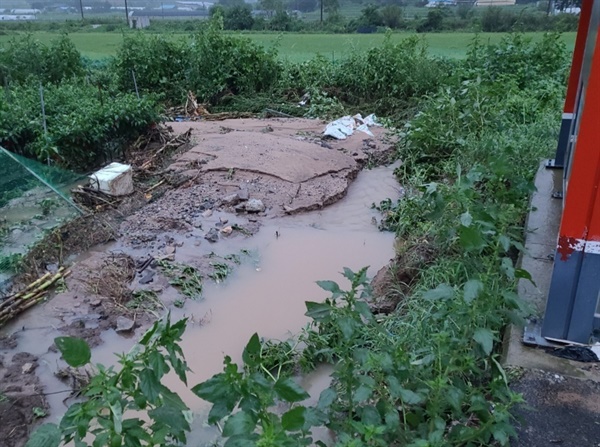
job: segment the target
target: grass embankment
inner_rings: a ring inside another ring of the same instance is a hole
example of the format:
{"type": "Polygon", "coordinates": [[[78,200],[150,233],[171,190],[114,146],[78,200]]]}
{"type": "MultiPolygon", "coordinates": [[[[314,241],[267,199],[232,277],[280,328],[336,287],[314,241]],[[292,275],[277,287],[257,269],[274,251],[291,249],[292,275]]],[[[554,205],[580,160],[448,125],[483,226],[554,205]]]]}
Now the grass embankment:
{"type": "MultiPolygon", "coordinates": [[[[270,33],[248,33],[243,35],[252,41],[266,48],[276,45],[280,57],[288,59],[293,62],[299,62],[308,60],[318,54],[334,60],[346,57],[351,53],[365,51],[382,44],[385,34],[318,34],[270,33]]],[[[94,59],[99,59],[114,56],[123,42],[123,34],[119,32],[87,32],[85,33],[73,33],[69,35],[75,46],[84,56],[94,59]]],[[[457,58],[465,57],[469,44],[477,34],[460,32],[461,33],[436,33],[417,35],[425,40],[432,55],[457,58]]],[[[498,44],[508,33],[484,33],[479,35],[484,43],[498,44]]],[[[35,32],[34,37],[46,44],[57,37],[58,33],[44,32],[35,32]]],[[[561,39],[569,50],[573,48],[575,39],[575,33],[563,33],[561,39]]],[[[391,42],[397,42],[415,34],[411,33],[393,33],[391,42]]],[[[539,41],[543,35],[540,31],[524,34],[534,41],[539,41]]],[[[0,46],[5,45],[17,32],[0,36],[0,46]]],[[[190,35],[181,33],[169,35],[175,38],[190,35]]]]}

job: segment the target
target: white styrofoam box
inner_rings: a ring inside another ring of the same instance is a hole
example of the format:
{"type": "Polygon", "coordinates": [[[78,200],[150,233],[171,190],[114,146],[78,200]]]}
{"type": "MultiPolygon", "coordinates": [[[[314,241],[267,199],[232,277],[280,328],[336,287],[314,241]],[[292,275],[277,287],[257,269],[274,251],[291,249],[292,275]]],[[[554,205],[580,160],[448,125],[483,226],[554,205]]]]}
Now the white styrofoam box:
{"type": "Polygon", "coordinates": [[[114,162],[89,176],[90,178],[90,186],[107,194],[114,196],[121,196],[130,194],[134,192],[133,178],[131,166],[115,162],[114,162]]]}

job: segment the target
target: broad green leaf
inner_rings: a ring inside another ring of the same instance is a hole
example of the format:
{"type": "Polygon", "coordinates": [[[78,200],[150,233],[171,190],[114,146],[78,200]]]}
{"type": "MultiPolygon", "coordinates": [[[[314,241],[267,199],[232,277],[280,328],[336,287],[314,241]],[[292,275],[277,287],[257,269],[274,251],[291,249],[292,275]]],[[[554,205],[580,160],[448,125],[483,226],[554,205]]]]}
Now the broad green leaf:
{"type": "Polygon", "coordinates": [[[375,407],[371,405],[367,405],[362,408],[361,421],[364,425],[379,426],[382,424],[381,417],[379,413],[375,407]]]}
{"type": "Polygon", "coordinates": [[[422,396],[410,390],[404,388],[400,390],[400,396],[402,400],[405,404],[414,405],[420,404],[424,400],[422,396]]]}
{"type": "Polygon", "coordinates": [[[261,343],[257,333],[254,333],[251,337],[249,341],[244,349],[242,356],[244,363],[249,366],[252,367],[256,366],[260,364],[261,343]]]}
{"type": "Polygon", "coordinates": [[[149,411],[148,414],[153,420],[169,427],[171,432],[181,441],[186,432],[190,431],[190,426],[185,416],[181,410],[165,405],[149,411]]]}
{"type": "Polygon", "coordinates": [[[305,416],[306,408],[302,406],[298,406],[290,410],[283,414],[281,419],[283,430],[292,431],[296,431],[302,429],[305,423],[305,416]]]}
{"type": "Polygon", "coordinates": [[[339,286],[336,282],[327,280],[323,280],[325,281],[318,281],[316,282],[319,287],[324,290],[330,292],[335,296],[339,296],[341,294],[341,290],[339,286]]]}
{"type": "Polygon", "coordinates": [[[347,267],[344,267],[343,270],[342,275],[348,279],[348,280],[353,281],[355,276],[355,274],[352,270],[347,267]]]}
{"type": "Polygon", "coordinates": [[[329,317],[333,308],[332,306],[326,303],[320,303],[307,301],[305,304],[307,308],[305,315],[317,321],[321,321],[329,317]]]}
{"type": "Polygon", "coordinates": [[[36,430],[35,430],[26,444],[25,447],[59,447],[61,440],[61,432],[58,426],[55,424],[48,423],[41,426],[36,430]]]}
{"type": "Polygon", "coordinates": [[[500,268],[503,272],[509,279],[514,280],[515,278],[515,271],[512,260],[510,258],[506,257],[502,259],[500,268]]]}
{"type": "Polygon", "coordinates": [[[342,334],[346,340],[350,340],[353,336],[356,325],[355,320],[350,317],[342,317],[337,320],[337,322],[342,333],[342,334]]]}
{"type": "Polygon", "coordinates": [[[356,403],[360,403],[365,401],[370,398],[373,393],[373,388],[369,386],[365,385],[360,385],[355,391],[353,395],[352,396],[352,401],[356,403]]]}
{"type": "Polygon", "coordinates": [[[431,301],[443,299],[451,299],[454,295],[454,289],[450,285],[446,284],[440,284],[434,289],[427,291],[423,294],[423,298],[431,301]]]}
{"type": "Polygon", "coordinates": [[[467,227],[462,224],[459,228],[459,241],[462,247],[467,251],[480,251],[484,246],[485,248],[486,243],[482,236],[480,230],[473,226],[467,227]]]}
{"type": "Polygon", "coordinates": [[[228,418],[223,428],[223,436],[229,437],[239,435],[244,435],[249,434],[254,432],[256,425],[256,421],[250,413],[242,411],[238,411],[238,412],[228,418]]]}
{"type": "Polygon", "coordinates": [[[277,380],[274,386],[274,390],[278,397],[287,402],[298,402],[303,400],[309,397],[309,394],[299,385],[290,378],[281,378],[277,380]]]}
{"type": "Polygon", "coordinates": [[[460,216],[460,220],[461,224],[465,227],[470,227],[472,223],[473,219],[470,213],[467,211],[460,216]]]}
{"type": "Polygon", "coordinates": [[[143,369],[139,374],[140,383],[139,383],[141,391],[149,402],[155,402],[159,396],[162,386],[160,382],[152,370],[148,369],[143,369]]]}
{"type": "Polygon", "coordinates": [[[122,408],[120,402],[113,403],[109,403],[110,410],[111,410],[114,429],[114,433],[121,434],[122,432],[122,408]]]}
{"type": "Polygon", "coordinates": [[[223,447],[257,447],[257,442],[260,437],[256,434],[251,434],[249,435],[238,435],[230,437],[225,443],[223,447]]]}
{"type": "Polygon", "coordinates": [[[188,408],[179,395],[171,390],[165,386],[161,384],[160,390],[163,400],[164,404],[165,404],[180,410],[188,410],[188,408]]]}
{"type": "Polygon", "coordinates": [[[470,303],[480,295],[483,290],[484,286],[482,282],[478,280],[470,280],[465,283],[464,290],[464,298],[465,302],[470,303]]]}
{"type": "Polygon", "coordinates": [[[522,269],[515,269],[514,272],[515,278],[520,278],[529,280],[534,286],[536,285],[534,281],[530,272],[526,270],[522,269]]]}
{"type": "Polygon", "coordinates": [[[510,240],[507,236],[503,235],[500,235],[498,239],[499,242],[505,252],[506,252],[509,250],[511,241],[510,240]]]}
{"type": "Polygon", "coordinates": [[[479,328],[475,330],[473,338],[482,348],[486,355],[488,355],[492,352],[493,346],[494,338],[493,334],[491,330],[486,328],[479,328]]]}
{"type": "Polygon", "coordinates": [[[373,315],[369,306],[366,302],[362,301],[358,301],[354,303],[356,310],[368,321],[372,320],[373,319],[373,315]]]}
{"type": "Polygon", "coordinates": [[[80,367],[89,363],[91,359],[91,351],[89,346],[86,341],[80,338],[64,336],[66,337],[57,337],[54,341],[62,356],[67,363],[72,367],[80,367]]]}
{"type": "Polygon", "coordinates": [[[325,411],[331,406],[337,397],[337,394],[335,390],[331,388],[327,388],[321,392],[319,398],[317,406],[318,409],[325,411]]]}

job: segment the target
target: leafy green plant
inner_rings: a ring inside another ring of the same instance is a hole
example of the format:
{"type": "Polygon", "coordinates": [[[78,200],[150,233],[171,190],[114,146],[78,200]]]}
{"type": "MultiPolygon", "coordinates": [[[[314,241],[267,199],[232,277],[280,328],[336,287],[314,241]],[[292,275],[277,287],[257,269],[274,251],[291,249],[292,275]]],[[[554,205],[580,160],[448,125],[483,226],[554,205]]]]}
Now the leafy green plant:
{"type": "Polygon", "coordinates": [[[223,436],[228,438],[226,445],[297,446],[311,445],[310,427],[321,417],[318,412],[298,404],[310,396],[298,384],[288,377],[274,378],[265,369],[259,371],[261,363],[261,345],[258,335],[254,334],[243,351],[243,359],[246,369],[241,371],[228,355],[224,361],[224,371],[191,389],[195,394],[213,404],[208,417],[208,423],[215,424],[227,417],[223,427],[223,436]],[[290,405],[283,414],[279,414],[271,409],[278,402],[290,405]]]}
{"type": "Polygon", "coordinates": [[[202,277],[196,268],[188,265],[180,264],[163,260],[164,261],[159,261],[159,265],[163,272],[169,279],[171,284],[181,292],[185,297],[193,299],[200,299],[202,296],[203,285],[202,284],[202,277]]]}
{"type": "MultiPolygon", "coordinates": [[[[185,329],[185,318],[172,325],[168,316],[154,324],[128,354],[119,355],[120,370],[116,371],[113,367],[107,368],[100,364],[95,365],[96,372],[87,386],[79,392],[84,400],[71,406],[59,424],[44,424],[35,431],[27,443],[27,447],[57,447],[63,443],[73,442],[78,446],[165,446],[186,442],[186,432],[190,429],[191,412],[178,395],[161,384],[161,379],[172,370],[185,385],[187,381],[186,374],[189,370],[178,343],[185,329]],[[143,412],[148,419],[140,418],[138,412],[143,412]]],[[[91,355],[90,348],[84,340],[71,337],[60,337],[54,340],[65,361],[72,367],[82,367],[90,364],[91,355]]]]}

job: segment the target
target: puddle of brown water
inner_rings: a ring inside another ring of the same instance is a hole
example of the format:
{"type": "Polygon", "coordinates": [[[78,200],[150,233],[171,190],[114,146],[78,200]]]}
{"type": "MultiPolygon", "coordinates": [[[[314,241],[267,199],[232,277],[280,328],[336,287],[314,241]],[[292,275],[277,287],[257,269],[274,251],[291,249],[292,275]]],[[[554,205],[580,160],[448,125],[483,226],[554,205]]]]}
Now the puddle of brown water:
{"type": "MultiPolygon", "coordinates": [[[[223,284],[206,284],[203,302],[186,301],[185,309],[172,309],[172,320],[187,316],[192,318],[181,344],[192,372],[188,377],[190,387],[221,371],[224,355],[229,355],[236,361],[240,361],[243,348],[252,334],[257,331],[261,337],[284,340],[299,332],[308,321],[304,314],[306,300],[319,301],[328,295],[315,284],[315,280],[332,279],[347,287],[347,282],[339,273],[344,266],[356,270],[368,265],[371,277],[394,256],[393,234],[380,232],[372,222],[373,217],[379,218],[379,213],[371,209],[371,204],[389,197],[399,197],[399,187],[393,175],[393,167],[383,167],[361,172],[351,186],[346,197],[327,209],[302,215],[266,221],[256,236],[243,240],[222,241],[212,247],[220,256],[246,249],[259,257],[248,257],[223,284]],[[209,320],[205,325],[193,324],[203,318],[209,320]]],[[[57,368],[57,354],[47,352],[48,347],[59,333],[51,327],[59,321],[39,312],[30,312],[17,323],[36,330],[26,330],[19,339],[19,349],[40,356],[39,375],[48,392],[67,388],[52,375],[57,368]]],[[[164,383],[179,393],[198,416],[189,445],[198,445],[216,436],[212,429],[206,430],[203,416],[207,410],[207,404],[191,394],[173,377],[169,376],[164,383]]],[[[110,331],[103,334],[104,344],[93,350],[93,361],[107,365],[116,363],[115,352],[126,352],[140,336],[139,332],[129,340],[110,331]]],[[[329,372],[325,367],[302,381],[316,397],[327,384],[329,372]]],[[[66,409],[63,403],[64,395],[49,396],[52,421],[58,420],[66,409]]],[[[184,262],[200,255],[199,250],[185,247],[177,252],[177,262],[184,262]]],[[[52,300],[48,305],[60,305],[52,300]]]]}

